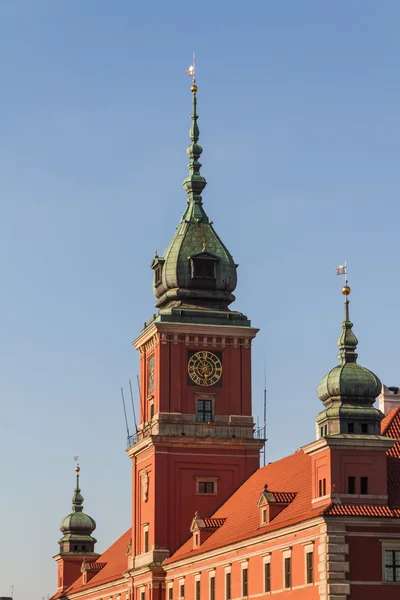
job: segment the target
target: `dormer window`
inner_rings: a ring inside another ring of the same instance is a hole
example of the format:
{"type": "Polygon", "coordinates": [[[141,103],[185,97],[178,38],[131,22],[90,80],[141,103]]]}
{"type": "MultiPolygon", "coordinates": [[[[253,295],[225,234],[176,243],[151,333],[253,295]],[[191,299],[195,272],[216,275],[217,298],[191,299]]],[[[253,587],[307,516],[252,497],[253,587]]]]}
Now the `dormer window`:
{"type": "Polygon", "coordinates": [[[154,282],[155,286],[157,286],[161,283],[162,273],[162,266],[163,265],[159,264],[155,267],[154,272],[154,282]]]}
{"type": "Polygon", "coordinates": [[[197,254],[189,257],[190,271],[191,279],[197,282],[203,280],[207,281],[208,285],[216,280],[216,269],[218,257],[206,251],[197,254]]]}

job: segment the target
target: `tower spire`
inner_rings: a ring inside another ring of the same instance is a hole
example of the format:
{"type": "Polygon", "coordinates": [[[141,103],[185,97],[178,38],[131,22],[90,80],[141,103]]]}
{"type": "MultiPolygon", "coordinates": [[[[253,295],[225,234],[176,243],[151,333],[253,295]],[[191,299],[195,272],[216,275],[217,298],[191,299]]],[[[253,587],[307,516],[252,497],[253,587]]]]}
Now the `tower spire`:
{"type": "Polygon", "coordinates": [[[195,56],[193,53],[193,62],[187,72],[192,79],[191,91],[192,93],[192,112],[191,117],[192,123],[189,132],[189,137],[191,142],[186,151],[189,158],[189,175],[184,179],[183,186],[188,194],[188,203],[194,202],[201,205],[202,201],[201,193],[207,184],[206,179],[200,174],[201,165],[199,159],[203,151],[202,147],[198,143],[200,133],[199,128],[197,123],[198,119],[197,110],[197,97],[198,87],[196,83],[196,75],[195,56]]]}
{"type": "Polygon", "coordinates": [[[339,348],[339,353],[338,357],[342,364],[352,363],[356,363],[358,354],[355,352],[358,342],[357,338],[352,330],[353,324],[350,319],[349,312],[349,296],[351,292],[351,289],[348,285],[348,281],[346,277],[344,286],[342,289],[342,293],[345,297],[344,304],[344,310],[345,314],[343,323],[342,324],[342,332],[337,343],[339,348]]]}
{"type": "Polygon", "coordinates": [[[76,485],[73,496],[72,501],[72,508],[73,512],[82,512],[83,510],[83,503],[84,499],[81,493],[79,482],[79,478],[80,470],[79,464],[75,467],[76,475],[76,485]]]}

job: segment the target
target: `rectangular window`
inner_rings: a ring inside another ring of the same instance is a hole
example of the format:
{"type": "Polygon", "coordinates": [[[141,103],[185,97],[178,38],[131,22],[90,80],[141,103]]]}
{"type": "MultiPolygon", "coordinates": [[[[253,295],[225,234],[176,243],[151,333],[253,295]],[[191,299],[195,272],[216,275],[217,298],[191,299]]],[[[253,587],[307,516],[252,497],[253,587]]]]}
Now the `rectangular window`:
{"type": "Polygon", "coordinates": [[[262,509],[262,522],[264,525],[267,521],[267,509],[262,509]]]}
{"type": "Polygon", "coordinates": [[[225,576],[225,584],[226,592],[225,596],[226,600],[231,600],[231,573],[229,572],[227,572],[225,576]]]}
{"type": "Polygon", "coordinates": [[[307,552],[306,555],[306,583],[311,585],[314,581],[313,557],[313,552],[307,552]]]}
{"type": "Polygon", "coordinates": [[[171,586],[168,590],[168,600],[173,600],[173,589],[171,586]]]}
{"type": "Polygon", "coordinates": [[[197,492],[199,494],[214,494],[215,492],[215,482],[213,481],[198,481],[197,492]]]}
{"type": "Polygon", "coordinates": [[[324,435],[324,428],[322,427],[320,427],[320,437],[322,438],[324,435]]]}
{"type": "Polygon", "coordinates": [[[284,578],[285,588],[290,588],[292,584],[291,560],[291,557],[286,557],[284,560],[284,578]]]}
{"type": "Polygon", "coordinates": [[[347,430],[348,428],[348,433],[354,433],[354,423],[348,423],[347,430]]]}
{"type": "Polygon", "coordinates": [[[348,493],[351,494],[355,494],[356,492],[356,477],[352,476],[349,476],[348,479],[348,493]]]}
{"type": "Polygon", "coordinates": [[[213,576],[211,577],[210,578],[210,600],[215,600],[215,577],[213,576]]]}
{"type": "Polygon", "coordinates": [[[180,585],[180,598],[184,598],[184,589],[185,587],[183,583],[181,584],[180,585]]]}
{"type": "Polygon", "coordinates": [[[400,582],[400,550],[385,550],[384,554],[385,572],[385,582],[400,582]]]}
{"type": "Polygon", "coordinates": [[[326,494],[326,478],[322,478],[324,479],[319,480],[319,497],[325,496],[326,494]]]}
{"type": "Polygon", "coordinates": [[[271,573],[270,564],[269,562],[264,564],[264,591],[266,592],[270,592],[271,590],[271,573]]]}
{"type": "Polygon", "coordinates": [[[242,571],[242,597],[247,597],[248,595],[248,570],[247,568],[243,568],[242,571]]]}
{"type": "Polygon", "coordinates": [[[197,421],[200,422],[211,422],[212,420],[212,401],[210,400],[197,400],[197,421]]]}
{"type": "Polygon", "coordinates": [[[362,423],[361,426],[361,433],[363,434],[367,434],[368,432],[368,424],[364,423],[362,423]]]}
{"type": "Polygon", "coordinates": [[[140,596],[141,600],[145,600],[145,592],[146,591],[142,590],[140,596]]]}
{"type": "Polygon", "coordinates": [[[360,494],[365,495],[369,494],[368,493],[368,477],[361,477],[360,482],[360,494]]]}
{"type": "Polygon", "coordinates": [[[201,600],[200,591],[200,580],[196,580],[195,585],[195,600],[201,600]]]}
{"type": "Polygon", "coordinates": [[[147,553],[149,550],[149,534],[148,529],[145,529],[144,532],[144,553],[147,553]]]}

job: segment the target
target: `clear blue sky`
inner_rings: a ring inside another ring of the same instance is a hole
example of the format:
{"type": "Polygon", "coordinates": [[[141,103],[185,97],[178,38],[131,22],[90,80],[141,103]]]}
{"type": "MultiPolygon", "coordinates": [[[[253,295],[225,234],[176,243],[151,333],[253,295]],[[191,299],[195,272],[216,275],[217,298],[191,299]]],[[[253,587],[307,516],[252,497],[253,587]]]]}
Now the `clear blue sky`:
{"type": "Polygon", "coordinates": [[[262,414],[263,364],[267,358],[269,439],[268,462],[291,452],[314,438],[314,417],[322,407],[315,393],[320,378],[336,364],[336,344],[342,318],[341,282],[332,269],[347,258],[353,291],[351,309],[362,364],[374,370],[387,385],[400,384],[398,353],[400,138],[399,30],[400,6],[398,0],[295,0],[142,2],[101,0],[2,0],[0,7],[0,139],[1,383],[0,595],[9,595],[13,583],[16,600],[40,599],[56,589],[56,569],[51,557],[58,551],[59,523],[69,511],[74,482],[73,455],[80,453],[85,510],[97,520],[98,551],[106,548],[130,523],[130,464],[125,452],[125,430],[119,388],[137,375],[137,358],[131,343],[154,310],[149,265],[155,248],[162,251],[172,235],[186,203],[181,185],[186,173],[190,102],[189,82],[185,75],[194,48],[197,53],[203,174],[208,180],[203,202],[218,231],[240,265],[236,307],[249,315],[260,330],[254,349],[254,414],[262,414]]]}

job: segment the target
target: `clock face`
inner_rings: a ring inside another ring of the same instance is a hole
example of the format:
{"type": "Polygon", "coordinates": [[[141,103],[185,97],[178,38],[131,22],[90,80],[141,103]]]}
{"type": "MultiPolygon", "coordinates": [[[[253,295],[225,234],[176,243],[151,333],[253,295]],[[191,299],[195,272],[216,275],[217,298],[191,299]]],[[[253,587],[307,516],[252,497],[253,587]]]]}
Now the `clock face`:
{"type": "Polygon", "coordinates": [[[190,385],[209,386],[213,386],[221,382],[222,372],[222,366],[221,357],[214,353],[207,351],[198,351],[200,352],[189,353],[188,369],[189,381],[190,385]]]}

